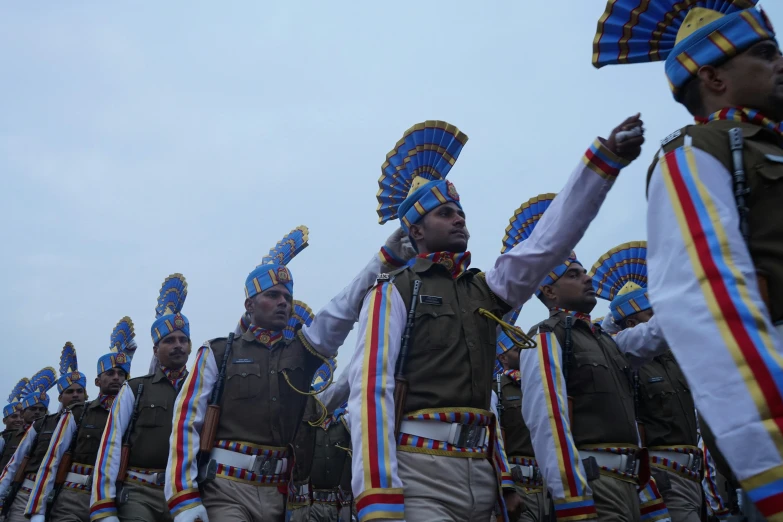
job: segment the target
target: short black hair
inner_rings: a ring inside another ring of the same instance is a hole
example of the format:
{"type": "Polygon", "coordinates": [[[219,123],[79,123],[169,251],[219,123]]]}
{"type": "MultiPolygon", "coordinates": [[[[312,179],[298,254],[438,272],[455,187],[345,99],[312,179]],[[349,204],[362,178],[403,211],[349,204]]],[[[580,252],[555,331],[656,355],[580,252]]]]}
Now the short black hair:
{"type": "Polygon", "coordinates": [[[703,101],[701,93],[701,81],[698,77],[694,77],[687,82],[681,89],[677,100],[684,105],[691,115],[696,116],[703,116],[704,109],[703,105],[703,101]]]}

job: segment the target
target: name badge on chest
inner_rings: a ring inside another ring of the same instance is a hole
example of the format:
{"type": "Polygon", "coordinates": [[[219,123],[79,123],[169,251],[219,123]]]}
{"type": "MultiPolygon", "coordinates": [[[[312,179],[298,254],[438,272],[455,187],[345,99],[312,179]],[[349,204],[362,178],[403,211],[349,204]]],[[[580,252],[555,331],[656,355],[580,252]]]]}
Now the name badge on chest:
{"type": "Polygon", "coordinates": [[[254,359],[250,358],[239,358],[233,360],[233,364],[249,364],[254,363],[254,359]]]}
{"type": "Polygon", "coordinates": [[[423,304],[433,305],[440,306],[443,304],[443,298],[438,296],[420,295],[419,298],[419,302],[423,304]]]}
{"type": "Polygon", "coordinates": [[[648,379],[648,383],[652,384],[653,383],[657,383],[665,381],[663,377],[650,377],[652,378],[648,379]]]}
{"type": "Polygon", "coordinates": [[[86,429],[94,429],[98,426],[94,425],[88,424],[83,427],[86,429]]]}

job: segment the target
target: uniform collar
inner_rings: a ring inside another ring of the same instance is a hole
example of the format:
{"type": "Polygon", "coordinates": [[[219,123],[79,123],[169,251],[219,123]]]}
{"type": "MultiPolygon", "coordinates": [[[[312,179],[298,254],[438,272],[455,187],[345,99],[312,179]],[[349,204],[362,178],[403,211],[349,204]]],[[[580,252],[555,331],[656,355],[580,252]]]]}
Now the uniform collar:
{"type": "Polygon", "coordinates": [[[429,254],[420,254],[409,261],[408,264],[415,272],[420,273],[430,270],[434,265],[438,265],[447,271],[453,279],[456,279],[464,273],[468,269],[471,259],[471,255],[469,251],[461,253],[441,252],[437,252],[429,254]]]}
{"type": "Polygon", "coordinates": [[[564,315],[573,317],[576,321],[581,321],[594,333],[596,333],[596,326],[592,322],[590,314],[580,312],[572,311],[565,309],[555,307],[550,309],[550,317],[553,317],[559,314],[564,314],[564,315]]]}
{"type": "Polygon", "coordinates": [[[92,408],[102,407],[106,410],[110,410],[116,396],[117,395],[109,395],[99,394],[97,398],[93,402],[90,406],[92,408]]]}
{"type": "Polygon", "coordinates": [[[502,373],[503,375],[508,377],[516,383],[519,384],[521,380],[520,370],[508,369],[509,370],[504,370],[502,373]]]}
{"type": "Polygon", "coordinates": [[[754,128],[745,133],[748,137],[764,129],[774,132],[779,136],[783,136],[783,129],[780,122],[775,122],[756,110],[744,107],[738,107],[734,108],[726,108],[716,112],[707,117],[695,117],[696,124],[703,125],[717,121],[726,121],[751,124],[754,128]]]}
{"type": "Polygon", "coordinates": [[[244,340],[257,342],[270,349],[280,341],[284,339],[283,331],[272,332],[273,331],[250,324],[247,330],[243,335],[244,340]]]}

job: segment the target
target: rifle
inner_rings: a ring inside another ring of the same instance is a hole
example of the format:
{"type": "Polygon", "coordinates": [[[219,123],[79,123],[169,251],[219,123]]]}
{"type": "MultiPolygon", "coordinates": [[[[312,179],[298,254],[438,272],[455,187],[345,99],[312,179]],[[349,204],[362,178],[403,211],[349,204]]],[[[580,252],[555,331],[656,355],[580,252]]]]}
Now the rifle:
{"type": "Polygon", "coordinates": [[[139,414],[139,405],[141,397],[143,393],[144,383],[139,383],[135,397],[132,417],[128,427],[123,435],[123,440],[119,470],[117,477],[116,493],[116,497],[118,505],[122,505],[126,503],[128,499],[128,492],[124,485],[129,463],[130,451],[131,447],[130,442],[131,436],[134,430],[139,414]]]}
{"type": "Polygon", "coordinates": [[[70,444],[69,448],[60,460],[53,490],[47,499],[47,505],[44,517],[45,520],[49,520],[50,514],[61,492],[72,464],[72,455],[75,449],[78,438],[79,430],[87,410],[87,405],[85,402],[77,425],[77,427],[70,444]]]}
{"type": "MultiPolygon", "coordinates": [[[[563,369],[562,371],[567,394],[567,382],[571,357],[573,349],[572,333],[573,321],[573,317],[569,314],[565,319],[565,342],[563,358],[563,369]]],[[[569,423],[573,424],[573,401],[571,397],[567,396],[569,423]]]]}
{"type": "Polygon", "coordinates": [[[209,458],[216,439],[220,416],[222,395],[225,382],[225,376],[228,362],[235,335],[232,331],[228,336],[227,342],[217,381],[209,402],[201,432],[199,462],[199,473],[197,479],[199,486],[210,482],[215,479],[217,464],[215,460],[209,458]]]}
{"type": "MultiPolygon", "coordinates": [[[[29,452],[25,455],[16,471],[8,493],[3,500],[3,504],[2,511],[0,511],[0,516],[6,517],[25,479],[25,471],[29,463],[30,457],[33,454],[37,447],[38,439],[38,435],[36,432],[36,436],[31,446],[29,452]]],[[[43,427],[43,419],[41,425],[43,427]]]]}
{"type": "MultiPolygon", "coordinates": [[[[749,209],[746,203],[746,198],[750,193],[750,189],[747,185],[747,177],[744,168],[744,161],[743,154],[744,140],[741,128],[734,128],[729,130],[729,140],[732,156],[733,170],[732,174],[734,193],[739,220],[739,227],[745,243],[749,245],[750,239],[750,229],[748,219],[749,209]]],[[[768,310],[771,310],[770,305],[769,290],[767,278],[764,274],[757,272],[757,281],[761,297],[768,310]]]]}
{"type": "Polygon", "coordinates": [[[497,407],[498,415],[498,422],[501,427],[501,434],[505,441],[505,431],[502,424],[502,418],[503,412],[505,408],[502,402],[502,373],[498,373],[496,376],[496,392],[498,399],[497,407]]]}
{"type": "Polygon", "coordinates": [[[404,414],[405,403],[407,396],[408,384],[407,380],[404,376],[404,366],[410,347],[410,340],[415,322],[415,314],[418,302],[419,292],[422,284],[421,280],[416,280],[413,287],[412,296],[400,351],[396,362],[395,373],[395,387],[394,392],[395,414],[395,438],[399,435],[402,418],[404,414]]]}

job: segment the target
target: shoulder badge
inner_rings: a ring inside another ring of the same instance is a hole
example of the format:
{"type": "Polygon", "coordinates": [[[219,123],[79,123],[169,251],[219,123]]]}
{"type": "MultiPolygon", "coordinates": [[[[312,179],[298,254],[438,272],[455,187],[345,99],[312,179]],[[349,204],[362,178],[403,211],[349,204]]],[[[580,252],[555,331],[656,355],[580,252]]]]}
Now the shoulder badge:
{"type": "Polygon", "coordinates": [[[678,138],[682,135],[682,131],[683,130],[679,129],[666,136],[662,141],[661,139],[661,146],[664,147],[671,142],[678,138]]]}
{"type": "Polygon", "coordinates": [[[391,275],[388,273],[379,273],[376,279],[377,283],[387,282],[391,280],[391,275]]]}

